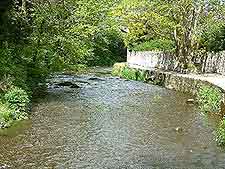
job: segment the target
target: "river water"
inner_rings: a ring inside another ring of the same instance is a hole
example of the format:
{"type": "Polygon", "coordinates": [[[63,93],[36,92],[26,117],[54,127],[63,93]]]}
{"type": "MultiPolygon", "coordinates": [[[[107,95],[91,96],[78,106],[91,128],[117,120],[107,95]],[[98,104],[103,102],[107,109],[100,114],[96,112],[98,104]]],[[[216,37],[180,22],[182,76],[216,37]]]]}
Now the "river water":
{"type": "Polygon", "coordinates": [[[51,79],[47,94],[37,99],[34,104],[30,120],[22,122],[9,129],[0,132],[0,169],[4,168],[27,169],[54,169],[160,169],[219,169],[225,168],[225,151],[216,146],[215,138],[213,133],[218,123],[219,118],[211,115],[206,116],[198,112],[197,107],[186,103],[186,100],[192,97],[183,94],[152,85],[134,81],[128,81],[112,77],[103,73],[109,70],[99,70],[88,74],[76,76],[64,75],[58,75],[51,79]],[[78,84],[81,88],[74,88],[58,86],[56,84],[65,81],[69,81],[78,84]],[[178,126],[180,131],[175,131],[178,126]]]}

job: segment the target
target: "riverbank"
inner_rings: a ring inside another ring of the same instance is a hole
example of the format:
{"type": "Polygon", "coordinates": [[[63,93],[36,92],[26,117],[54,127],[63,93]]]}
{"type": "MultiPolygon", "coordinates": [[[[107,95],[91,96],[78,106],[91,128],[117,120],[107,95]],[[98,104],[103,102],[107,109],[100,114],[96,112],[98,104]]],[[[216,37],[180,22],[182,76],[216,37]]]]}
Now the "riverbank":
{"type": "Polygon", "coordinates": [[[138,80],[153,84],[162,86],[168,89],[170,89],[186,93],[190,93],[191,94],[196,98],[198,94],[202,87],[207,86],[205,87],[213,88],[219,92],[221,100],[221,102],[218,106],[218,111],[219,109],[220,114],[224,115],[225,111],[224,107],[225,107],[224,101],[225,91],[225,76],[220,75],[216,74],[182,74],[174,72],[169,72],[156,69],[150,69],[144,68],[139,66],[129,65],[126,63],[118,63],[114,65],[113,74],[114,75],[133,80],[138,80]]]}

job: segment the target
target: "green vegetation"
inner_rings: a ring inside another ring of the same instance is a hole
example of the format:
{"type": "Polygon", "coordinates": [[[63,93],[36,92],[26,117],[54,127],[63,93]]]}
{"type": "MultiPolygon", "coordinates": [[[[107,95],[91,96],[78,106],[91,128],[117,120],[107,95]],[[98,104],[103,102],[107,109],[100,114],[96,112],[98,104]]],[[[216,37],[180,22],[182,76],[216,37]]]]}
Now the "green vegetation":
{"type": "Polygon", "coordinates": [[[26,91],[20,88],[16,87],[12,87],[4,93],[1,94],[2,100],[2,101],[0,104],[0,126],[1,128],[10,127],[13,123],[15,121],[26,119],[27,119],[28,115],[28,111],[29,101],[30,101],[28,95],[26,91]]]}
{"type": "Polygon", "coordinates": [[[125,63],[116,63],[116,65],[115,63],[113,67],[112,74],[113,76],[117,76],[122,77],[122,72],[125,68],[126,66],[127,68],[127,64],[125,63]]]}
{"type": "Polygon", "coordinates": [[[223,22],[221,24],[220,22],[215,24],[209,25],[211,24],[207,25],[206,31],[202,34],[200,42],[202,49],[203,47],[206,51],[210,51],[217,52],[225,50],[225,26],[223,22]]]}
{"type": "Polygon", "coordinates": [[[210,86],[204,86],[200,88],[197,94],[197,99],[199,103],[200,109],[204,112],[220,112],[220,107],[222,99],[222,95],[221,91],[217,88],[210,86]]]}
{"type": "Polygon", "coordinates": [[[7,104],[0,103],[0,113],[1,111],[0,116],[0,127],[2,128],[9,127],[12,123],[14,119],[14,114],[15,114],[14,110],[13,110],[10,108],[9,107],[7,104]]]}
{"type": "Polygon", "coordinates": [[[27,107],[29,103],[29,97],[26,91],[22,89],[17,87],[14,87],[10,89],[5,93],[4,98],[4,100],[8,103],[10,108],[16,110],[20,112],[22,112],[22,113],[27,111],[28,107],[27,107]]]}
{"type": "Polygon", "coordinates": [[[143,70],[139,70],[141,71],[136,71],[136,80],[141,81],[143,81],[144,83],[146,76],[145,78],[146,72],[143,70]]]}
{"type": "Polygon", "coordinates": [[[225,119],[223,119],[220,125],[217,130],[216,135],[216,141],[219,146],[225,146],[225,119]]]}
{"type": "Polygon", "coordinates": [[[113,66],[112,75],[114,76],[118,76],[122,78],[124,78],[130,80],[135,80],[145,82],[151,83],[156,85],[163,86],[164,84],[164,80],[162,74],[154,74],[157,75],[153,78],[149,78],[149,74],[148,76],[147,71],[139,69],[131,68],[125,63],[117,63],[113,66]]]}
{"type": "Polygon", "coordinates": [[[136,70],[128,67],[124,67],[124,68],[121,73],[122,78],[128,79],[131,80],[136,80],[137,78],[136,74],[136,70]]]}
{"type": "Polygon", "coordinates": [[[174,49],[174,45],[172,41],[168,40],[164,40],[158,39],[160,40],[152,40],[141,43],[136,45],[135,44],[133,48],[130,48],[135,51],[163,51],[161,50],[166,51],[173,51],[174,49]]]}
{"type": "Polygon", "coordinates": [[[136,69],[129,68],[126,64],[122,63],[118,63],[116,64],[115,64],[113,68],[112,75],[117,76],[130,80],[139,80],[137,79],[141,80],[141,76],[140,75],[138,79],[138,71],[134,70],[136,69]]]}

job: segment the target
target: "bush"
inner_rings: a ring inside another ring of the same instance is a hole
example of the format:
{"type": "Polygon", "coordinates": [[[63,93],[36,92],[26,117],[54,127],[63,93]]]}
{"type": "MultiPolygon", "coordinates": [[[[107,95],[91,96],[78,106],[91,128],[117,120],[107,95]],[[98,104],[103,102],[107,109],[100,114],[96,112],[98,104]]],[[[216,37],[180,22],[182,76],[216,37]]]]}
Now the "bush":
{"type": "Polygon", "coordinates": [[[115,63],[113,67],[112,74],[113,76],[117,76],[122,77],[122,73],[123,69],[128,65],[125,63],[116,63],[116,65],[115,63]]]}
{"type": "Polygon", "coordinates": [[[136,77],[136,70],[135,70],[131,68],[125,67],[122,71],[122,77],[126,79],[133,80],[137,80],[136,77]]]}
{"type": "Polygon", "coordinates": [[[172,41],[168,40],[163,40],[159,39],[157,40],[152,40],[141,43],[136,45],[135,44],[133,48],[130,48],[135,51],[172,51],[174,49],[174,45],[172,41]]]}
{"type": "Polygon", "coordinates": [[[222,100],[222,96],[221,91],[217,88],[210,86],[204,86],[202,87],[201,87],[197,94],[197,99],[199,103],[200,109],[205,112],[219,112],[220,110],[220,105],[222,100]]]}
{"type": "Polygon", "coordinates": [[[116,63],[116,65],[115,63],[113,67],[112,74],[113,76],[117,76],[127,79],[132,80],[145,81],[145,71],[138,71],[134,69],[127,67],[129,66],[125,63],[116,63]]]}
{"type": "Polygon", "coordinates": [[[137,71],[136,74],[137,77],[136,77],[138,81],[145,81],[145,74],[146,76],[145,71],[137,71]]]}
{"type": "Polygon", "coordinates": [[[131,80],[137,80],[137,74],[136,70],[133,69],[128,67],[126,64],[122,63],[118,63],[114,65],[112,73],[113,76],[119,76],[119,77],[131,80]]]}
{"type": "Polygon", "coordinates": [[[6,125],[9,121],[13,120],[13,113],[14,115],[12,108],[11,110],[7,104],[0,103],[0,127],[2,127],[6,125]]]}
{"type": "Polygon", "coordinates": [[[26,91],[22,89],[17,87],[15,87],[11,88],[9,91],[8,90],[4,96],[5,101],[9,103],[10,108],[11,108],[17,111],[22,112],[26,112],[28,107],[29,102],[29,98],[27,93],[26,91]]]}
{"type": "Polygon", "coordinates": [[[10,108],[8,104],[6,104],[0,103],[0,128],[2,128],[9,127],[15,118],[14,119],[14,114],[15,114],[13,110],[10,108]]]}

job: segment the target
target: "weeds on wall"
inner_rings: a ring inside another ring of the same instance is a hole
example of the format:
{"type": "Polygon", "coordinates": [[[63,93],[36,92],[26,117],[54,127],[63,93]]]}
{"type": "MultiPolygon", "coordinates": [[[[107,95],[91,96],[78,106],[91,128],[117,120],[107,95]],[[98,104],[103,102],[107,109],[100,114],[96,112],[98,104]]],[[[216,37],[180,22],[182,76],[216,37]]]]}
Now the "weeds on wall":
{"type": "Polygon", "coordinates": [[[225,146],[225,120],[224,118],[216,132],[216,141],[219,146],[225,146]]]}
{"type": "Polygon", "coordinates": [[[200,109],[204,112],[219,112],[220,110],[220,105],[222,100],[222,96],[221,91],[217,88],[210,86],[202,86],[199,90],[197,94],[197,100],[199,104],[200,109]]]}

